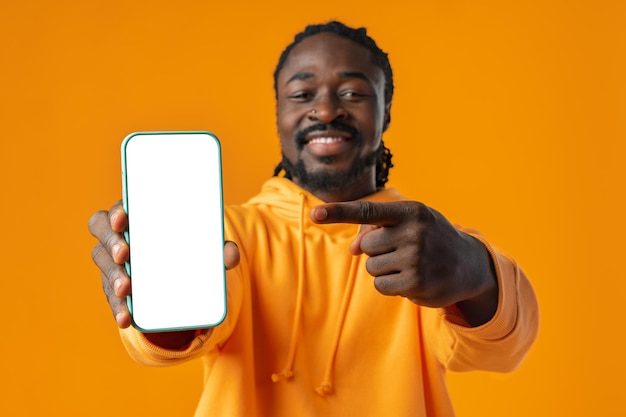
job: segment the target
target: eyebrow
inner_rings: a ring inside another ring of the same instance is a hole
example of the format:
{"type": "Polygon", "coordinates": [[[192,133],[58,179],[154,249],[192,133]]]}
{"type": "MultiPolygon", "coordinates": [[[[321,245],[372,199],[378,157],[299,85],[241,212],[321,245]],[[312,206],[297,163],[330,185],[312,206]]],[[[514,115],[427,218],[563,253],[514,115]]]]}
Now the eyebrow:
{"type": "MultiPolygon", "coordinates": [[[[356,78],[364,80],[370,82],[369,78],[365,76],[362,72],[354,71],[342,71],[337,74],[342,78],[356,78]]],[[[285,84],[289,84],[293,81],[300,80],[304,80],[312,78],[315,76],[313,73],[307,72],[298,73],[289,78],[285,84]]]]}
{"type": "Polygon", "coordinates": [[[306,73],[298,73],[289,78],[285,84],[288,84],[294,81],[299,80],[304,80],[315,77],[313,73],[304,72],[306,73]]]}
{"type": "Polygon", "coordinates": [[[346,71],[342,72],[339,72],[339,76],[343,78],[357,78],[370,82],[370,78],[366,77],[364,73],[356,71],[346,71]]]}

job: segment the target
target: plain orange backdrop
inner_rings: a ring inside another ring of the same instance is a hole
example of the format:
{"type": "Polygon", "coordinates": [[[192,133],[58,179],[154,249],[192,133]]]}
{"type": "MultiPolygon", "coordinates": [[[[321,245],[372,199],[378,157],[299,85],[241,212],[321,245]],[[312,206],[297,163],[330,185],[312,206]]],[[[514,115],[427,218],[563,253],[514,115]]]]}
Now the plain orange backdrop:
{"type": "Polygon", "coordinates": [[[96,209],[107,208],[120,197],[119,144],[128,133],[139,130],[210,130],[222,140],[226,203],[240,203],[256,192],[279,160],[271,76],[280,51],[304,25],[336,18],[356,26],[365,26],[391,58],[396,84],[391,127],[384,139],[395,155],[390,185],[440,210],[452,221],[479,229],[495,244],[516,257],[533,282],[539,298],[542,322],[538,341],[519,370],[505,375],[480,373],[450,374],[449,383],[458,416],[626,416],[622,406],[625,373],[623,300],[626,289],[624,268],[626,119],[626,10],[624,1],[552,1],[372,0],[266,1],[21,1],[3,1],[0,7],[0,117],[3,141],[0,154],[2,318],[0,416],[191,416],[200,390],[201,364],[194,362],[171,368],[143,368],[130,360],[121,346],[90,255],[94,240],[87,232],[87,219],[96,209]]]}

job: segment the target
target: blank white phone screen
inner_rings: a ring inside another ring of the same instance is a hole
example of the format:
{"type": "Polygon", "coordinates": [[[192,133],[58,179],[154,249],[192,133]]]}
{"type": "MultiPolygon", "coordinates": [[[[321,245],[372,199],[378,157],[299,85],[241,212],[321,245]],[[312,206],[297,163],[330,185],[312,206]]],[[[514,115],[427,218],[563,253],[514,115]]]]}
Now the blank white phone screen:
{"type": "Polygon", "coordinates": [[[208,132],[175,132],[169,133],[137,133],[127,136],[122,145],[123,186],[124,206],[128,215],[127,239],[130,247],[130,261],[127,266],[131,281],[132,292],[129,301],[134,326],[144,331],[180,330],[215,326],[224,319],[226,312],[225,274],[223,252],[223,211],[220,145],[218,139],[208,132]]]}

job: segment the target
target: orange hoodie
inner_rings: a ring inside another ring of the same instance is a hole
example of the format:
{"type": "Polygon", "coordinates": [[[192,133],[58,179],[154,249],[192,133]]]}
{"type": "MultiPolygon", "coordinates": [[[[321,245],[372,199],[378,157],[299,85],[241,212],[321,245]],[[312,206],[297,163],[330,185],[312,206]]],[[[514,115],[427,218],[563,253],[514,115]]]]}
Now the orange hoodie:
{"type": "MultiPolygon", "coordinates": [[[[215,328],[211,335],[201,334],[184,350],[176,351],[162,349],[149,343],[140,332],[132,328],[121,331],[122,339],[131,356],[140,363],[156,366],[171,365],[200,356],[204,365],[204,387],[195,417],[222,416],[226,417],[391,416],[454,416],[445,382],[445,370],[461,371],[478,370],[504,372],[513,370],[520,364],[536,337],[538,326],[538,307],[532,287],[521,270],[512,259],[491,247],[480,235],[471,233],[484,242],[493,257],[499,281],[499,306],[493,319],[480,327],[470,328],[451,310],[420,307],[401,297],[384,296],[377,292],[365,268],[366,256],[351,256],[348,247],[359,230],[359,225],[343,224],[316,225],[309,218],[310,208],[323,202],[285,178],[272,178],[265,183],[261,193],[244,205],[227,207],[225,213],[225,237],[238,243],[241,255],[240,265],[227,273],[228,313],[224,322],[215,328]]],[[[405,200],[395,189],[384,189],[365,199],[371,201],[405,200]]]]}

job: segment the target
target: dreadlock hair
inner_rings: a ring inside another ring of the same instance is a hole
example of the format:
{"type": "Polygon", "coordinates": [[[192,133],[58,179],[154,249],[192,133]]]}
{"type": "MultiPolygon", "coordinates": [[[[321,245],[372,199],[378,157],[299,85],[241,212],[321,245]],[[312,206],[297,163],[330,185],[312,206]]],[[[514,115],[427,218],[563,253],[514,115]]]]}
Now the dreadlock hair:
{"type": "MultiPolygon", "coordinates": [[[[293,42],[287,46],[281,54],[273,75],[275,96],[278,100],[278,77],[292,49],[305,39],[312,36],[322,33],[331,33],[341,37],[349,39],[368,49],[371,52],[373,63],[382,70],[385,78],[384,94],[385,104],[391,103],[394,89],[393,78],[393,74],[388,56],[384,51],[379,48],[373,38],[368,35],[366,28],[351,28],[340,22],[336,21],[331,21],[324,24],[309,25],[301,32],[295,35],[293,42]]],[[[376,161],[376,188],[383,188],[388,181],[389,169],[394,166],[391,161],[392,155],[390,151],[381,140],[381,144],[377,152],[376,161]]],[[[275,167],[274,176],[278,176],[284,169],[282,162],[275,167]]],[[[291,175],[285,171],[285,177],[292,180],[291,175]]]]}

